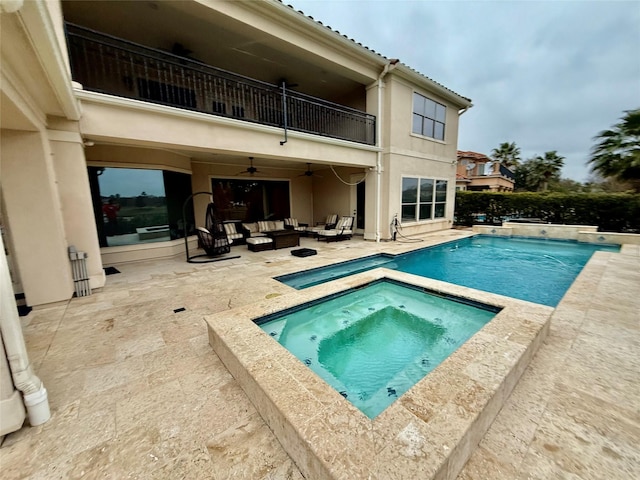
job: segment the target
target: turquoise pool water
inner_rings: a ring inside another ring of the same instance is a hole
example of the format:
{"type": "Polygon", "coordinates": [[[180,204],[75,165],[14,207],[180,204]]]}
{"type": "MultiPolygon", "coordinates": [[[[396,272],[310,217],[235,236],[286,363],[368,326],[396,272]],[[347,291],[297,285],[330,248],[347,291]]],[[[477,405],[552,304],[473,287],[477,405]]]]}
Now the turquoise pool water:
{"type": "Polygon", "coordinates": [[[574,242],[525,238],[504,238],[480,235],[400,255],[376,255],[334,265],[278,277],[276,279],[297,289],[301,289],[377,267],[384,267],[486,291],[550,306],[556,306],[594,252],[600,250],[619,251],[619,247],[574,242]]]}
{"type": "Polygon", "coordinates": [[[498,308],[476,305],[441,297],[417,287],[386,279],[370,283],[366,286],[259,319],[258,325],[370,418],[375,417],[438,365],[495,316],[498,308]]]}

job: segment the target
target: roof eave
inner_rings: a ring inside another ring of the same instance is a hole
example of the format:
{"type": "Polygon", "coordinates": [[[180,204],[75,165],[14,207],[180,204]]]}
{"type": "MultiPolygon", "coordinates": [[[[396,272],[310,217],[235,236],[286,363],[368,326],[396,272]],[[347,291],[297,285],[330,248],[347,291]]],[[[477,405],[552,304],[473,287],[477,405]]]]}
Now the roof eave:
{"type": "MultiPolygon", "coordinates": [[[[267,9],[271,8],[279,14],[281,18],[294,24],[298,22],[311,30],[305,30],[306,34],[314,36],[325,41],[337,42],[341,49],[361,58],[364,56],[367,61],[381,69],[386,65],[397,60],[389,59],[341,33],[290,6],[286,5],[280,0],[274,0],[270,2],[259,2],[258,4],[267,9]]],[[[410,81],[423,86],[450,101],[460,108],[472,108],[472,100],[462,96],[402,63],[398,62],[393,71],[410,81]]]]}

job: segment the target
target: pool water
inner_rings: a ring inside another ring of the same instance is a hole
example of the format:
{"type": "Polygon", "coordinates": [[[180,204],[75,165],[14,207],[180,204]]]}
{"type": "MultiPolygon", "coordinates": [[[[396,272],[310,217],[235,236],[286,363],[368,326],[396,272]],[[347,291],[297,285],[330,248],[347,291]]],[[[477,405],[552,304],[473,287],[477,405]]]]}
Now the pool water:
{"type": "Polygon", "coordinates": [[[594,252],[599,250],[618,251],[620,247],[565,241],[524,238],[505,238],[480,235],[399,255],[381,254],[330,266],[278,277],[277,279],[297,289],[301,289],[377,267],[383,267],[405,272],[550,306],[556,306],[594,252]]]}
{"type": "Polygon", "coordinates": [[[374,418],[438,365],[495,316],[497,308],[466,303],[427,292],[423,289],[392,280],[385,279],[292,309],[257,320],[258,325],[370,418],[374,418]]]}

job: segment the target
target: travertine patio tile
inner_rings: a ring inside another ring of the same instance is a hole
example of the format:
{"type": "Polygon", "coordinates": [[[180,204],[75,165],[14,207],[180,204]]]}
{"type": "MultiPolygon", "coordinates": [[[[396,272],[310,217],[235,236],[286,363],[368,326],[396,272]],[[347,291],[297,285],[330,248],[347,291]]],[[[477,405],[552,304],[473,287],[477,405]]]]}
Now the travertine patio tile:
{"type": "MultiPolygon", "coordinates": [[[[509,465],[516,471],[529,449],[529,444],[530,440],[522,440],[523,432],[514,433],[514,430],[522,430],[523,422],[518,422],[514,424],[513,420],[503,420],[495,422],[479,444],[480,448],[489,453],[492,459],[498,462],[502,465],[509,465]]],[[[538,425],[529,421],[526,429],[534,432],[538,425]]],[[[531,437],[534,437],[532,432],[531,437]]]]}
{"type": "Polygon", "coordinates": [[[636,445],[614,440],[608,437],[606,432],[612,430],[606,427],[599,421],[597,426],[590,423],[588,415],[581,415],[579,409],[564,411],[551,408],[546,411],[542,422],[531,445],[530,452],[542,452],[545,456],[549,457],[564,471],[574,473],[582,478],[637,478],[640,457],[636,449],[636,445]]]}
{"type": "Polygon", "coordinates": [[[140,377],[144,376],[144,363],[140,355],[126,359],[122,361],[94,367],[89,367],[81,371],[85,374],[85,379],[83,392],[86,394],[99,394],[112,388],[122,386],[140,377]]]}
{"type": "Polygon", "coordinates": [[[556,447],[550,445],[546,447],[544,452],[540,452],[535,449],[530,449],[521,464],[517,476],[513,477],[518,480],[547,480],[551,479],[574,480],[586,480],[586,478],[579,475],[575,472],[571,472],[564,469],[552,458],[549,456],[556,447]]]}
{"type": "Polygon", "coordinates": [[[150,477],[154,471],[172,460],[173,449],[168,449],[163,443],[159,432],[155,427],[149,428],[134,428],[120,433],[114,438],[76,455],[71,458],[66,466],[66,473],[63,478],[77,479],[92,478],[106,478],[114,480],[124,478],[141,479],[150,477]]]}
{"type": "Polygon", "coordinates": [[[640,330],[640,322],[635,314],[637,311],[624,315],[604,309],[596,308],[590,308],[587,313],[587,321],[584,327],[584,332],[590,332],[599,334],[609,338],[615,337],[619,338],[621,335],[617,332],[624,332],[625,341],[638,341],[637,337],[640,330]]]}
{"type": "Polygon", "coordinates": [[[79,405],[79,416],[84,414],[102,410],[108,407],[115,408],[116,404],[126,399],[144,392],[150,390],[150,384],[147,377],[142,376],[133,377],[130,381],[118,385],[109,389],[101,391],[97,394],[92,392],[82,391],[78,393],[79,405]]]}
{"type": "Polygon", "coordinates": [[[467,463],[463,471],[457,478],[460,480],[512,480],[517,478],[517,468],[511,461],[503,462],[501,461],[481,444],[473,454],[467,463]]]}
{"type": "Polygon", "coordinates": [[[241,420],[256,412],[255,408],[236,382],[227,382],[204,397],[197,397],[190,403],[186,403],[176,414],[181,418],[173,426],[174,430],[170,432],[171,436],[177,435],[205,439],[209,439],[231,427],[241,420]]]}
{"type": "MultiPolygon", "coordinates": [[[[172,478],[185,478],[204,479],[215,478],[214,474],[216,467],[205,445],[201,442],[188,442],[180,444],[176,444],[172,442],[173,449],[169,459],[164,464],[144,475],[144,478],[162,480],[172,478]]],[[[230,478],[224,476],[220,478],[230,478]]]]}
{"type": "MultiPolygon", "coordinates": [[[[43,426],[24,429],[7,436],[0,450],[0,475],[3,479],[180,478],[255,478],[259,480],[303,479],[300,473],[260,417],[250,401],[209,346],[203,317],[262,301],[282,308],[284,294],[294,291],[269,277],[379,252],[398,253],[469,235],[465,232],[451,231],[426,236],[423,244],[371,243],[357,240],[330,245],[303,238],[302,245],[318,249],[318,256],[296,260],[286,250],[255,255],[242,247],[233,248],[242,258],[206,265],[187,264],[182,258],[117,266],[122,273],[107,277],[107,286],[90,296],[35,310],[21,319],[32,361],[48,391],[53,418],[43,426]]],[[[640,262],[640,246],[624,246],[621,254],[597,252],[554,313],[550,334],[459,476],[461,480],[567,479],[571,480],[640,478],[637,440],[640,436],[638,370],[640,293],[640,262]]],[[[427,471],[412,470],[424,447],[429,455],[452,456],[446,439],[423,435],[418,424],[453,421],[451,415],[472,415],[475,396],[471,395],[446,404],[433,403],[385,411],[375,421],[376,430],[402,425],[405,442],[402,452],[393,452],[382,443],[375,445],[377,471],[368,472],[371,479],[418,478],[427,471]],[[407,478],[406,472],[420,472],[407,478]]],[[[332,401],[307,383],[309,393],[324,407],[332,401]]],[[[348,451],[334,457],[341,463],[357,461],[348,451]]],[[[465,367],[475,362],[475,353],[457,359],[465,367]]],[[[461,377],[448,379],[452,384],[470,380],[462,372],[461,377]]],[[[519,330],[504,339],[517,345],[519,330]]],[[[246,352],[257,359],[274,352],[246,352]]],[[[475,351],[482,352],[487,343],[477,342],[475,351]]]]}
{"type": "Polygon", "coordinates": [[[135,339],[127,340],[122,340],[116,347],[116,361],[121,361],[129,358],[143,355],[157,350],[162,348],[166,345],[160,332],[152,332],[142,335],[135,339]]]}
{"type": "MultiPolygon", "coordinates": [[[[625,338],[625,328],[620,328],[617,334],[612,335],[608,334],[597,336],[590,332],[582,331],[574,341],[572,347],[568,360],[576,362],[582,361],[587,365],[592,365],[599,367],[606,363],[613,370],[631,370],[640,373],[640,342],[625,341],[631,338],[628,334],[625,338]]],[[[590,327],[585,324],[585,329],[590,327]]]]}
{"type": "Polygon", "coordinates": [[[576,357],[575,361],[564,363],[562,381],[566,385],[581,391],[589,392],[598,397],[613,404],[632,405],[640,399],[640,382],[638,382],[638,372],[634,370],[626,370],[612,369],[607,366],[587,366],[576,357]]]}
{"type": "Polygon", "coordinates": [[[206,445],[214,467],[212,471],[213,477],[217,480],[236,478],[258,479],[269,478],[278,468],[282,464],[287,463],[288,457],[274,438],[271,432],[256,412],[230,427],[219,435],[207,441],[206,445]]]}

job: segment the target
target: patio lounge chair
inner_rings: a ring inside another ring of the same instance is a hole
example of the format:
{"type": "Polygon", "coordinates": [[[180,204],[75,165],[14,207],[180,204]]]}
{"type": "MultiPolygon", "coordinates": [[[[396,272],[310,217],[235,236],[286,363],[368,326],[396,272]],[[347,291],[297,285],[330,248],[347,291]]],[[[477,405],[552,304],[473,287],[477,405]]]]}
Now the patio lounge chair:
{"type": "Polygon", "coordinates": [[[326,217],[325,222],[320,222],[316,224],[316,226],[311,227],[307,227],[306,230],[307,234],[313,236],[317,236],[317,233],[320,231],[332,229],[335,227],[338,220],[338,214],[331,214],[326,217]]]}
{"type": "Polygon", "coordinates": [[[332,241],[337,241],[342,240],[351,239],[353,232],[353,225],[354,217],[350,216],[343,216],[338,222],[335,227],[335,228],[327,230],[321,230],[317,232],[318,240],[325,239],[327,242],[332,241]]]}

